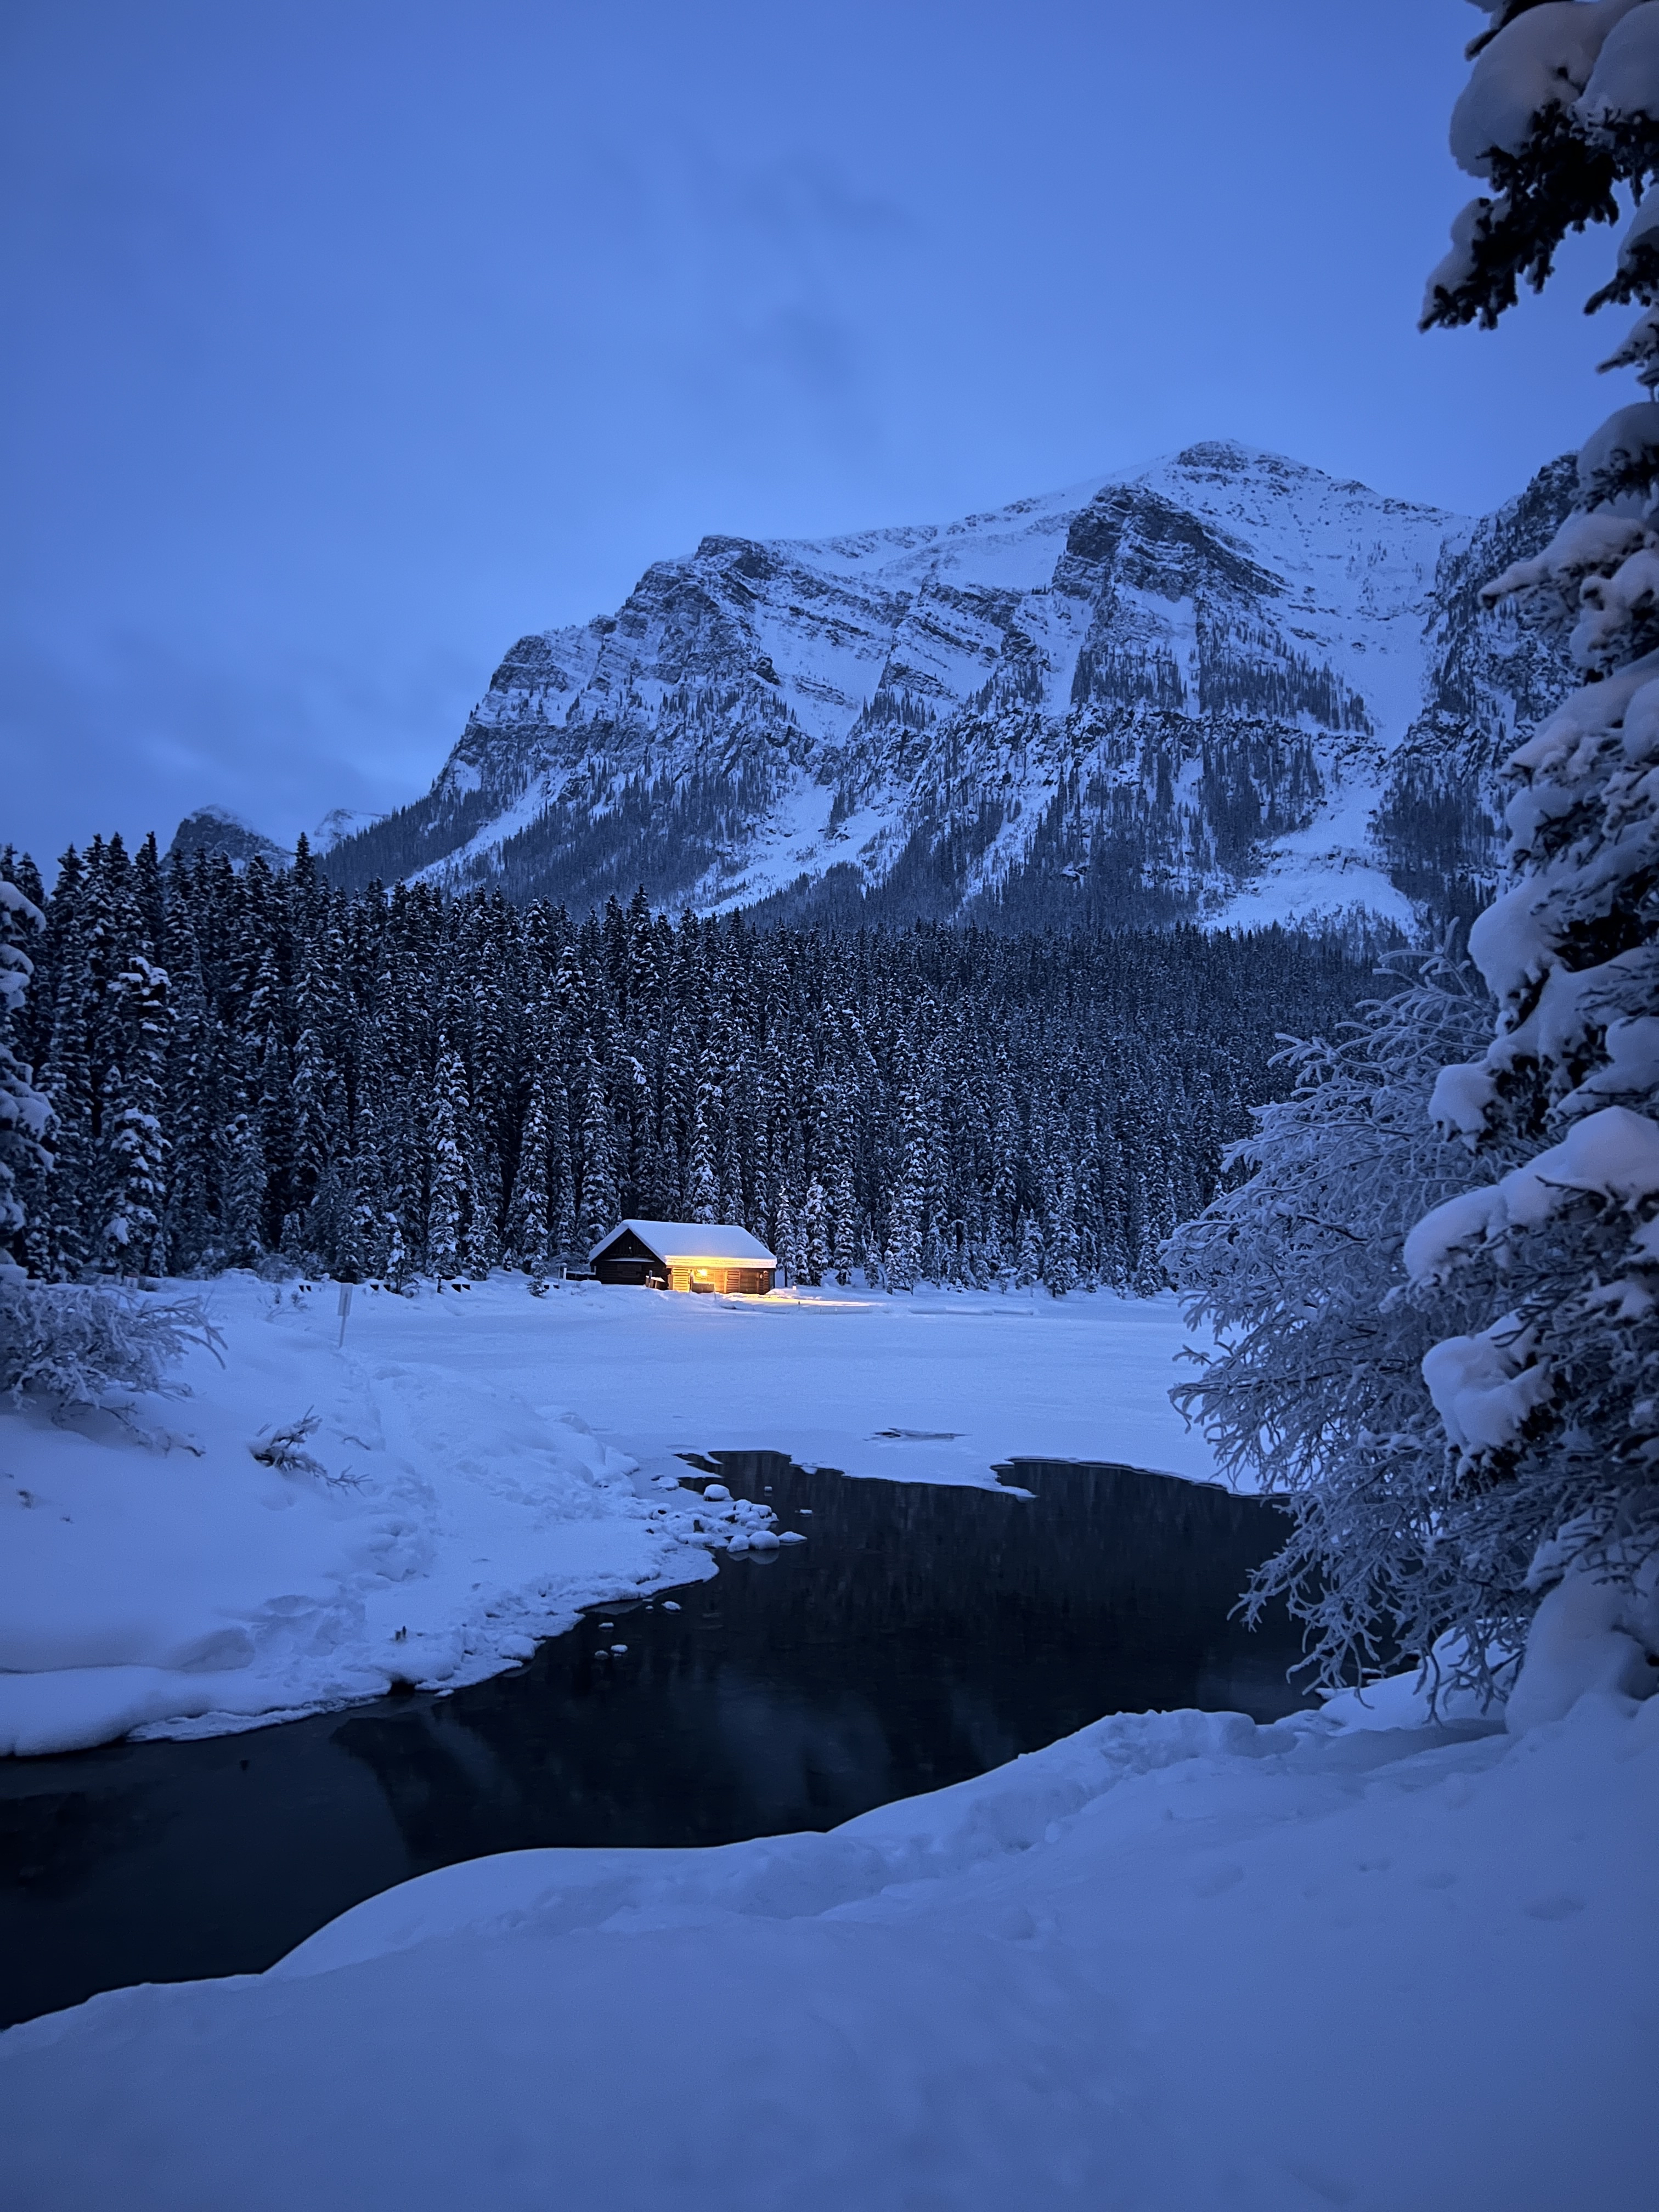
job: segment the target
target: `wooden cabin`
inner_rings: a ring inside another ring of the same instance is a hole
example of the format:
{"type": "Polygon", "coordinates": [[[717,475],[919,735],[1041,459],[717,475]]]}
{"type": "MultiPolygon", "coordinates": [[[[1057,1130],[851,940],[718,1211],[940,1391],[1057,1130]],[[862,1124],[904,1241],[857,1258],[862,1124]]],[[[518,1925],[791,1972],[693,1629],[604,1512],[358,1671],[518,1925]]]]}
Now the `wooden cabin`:
{"type": "Polygon", "coordinates": [[[778,1260],[744,1229],[731,1225],[625,1219],[591,1249],[590,1262],[598,1281],[691,1291],[765,1295],[775,1288],[778,1260]]]}

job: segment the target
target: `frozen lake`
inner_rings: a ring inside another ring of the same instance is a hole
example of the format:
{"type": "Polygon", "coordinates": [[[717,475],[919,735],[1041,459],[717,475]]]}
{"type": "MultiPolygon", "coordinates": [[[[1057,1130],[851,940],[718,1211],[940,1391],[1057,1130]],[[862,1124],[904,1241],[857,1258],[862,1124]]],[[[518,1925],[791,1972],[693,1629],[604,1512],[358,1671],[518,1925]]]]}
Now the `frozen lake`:
{"type": "Polygon", "coordinates": [[[735,1493],[763,1499],[806,1543],[721,1560],[714,1578],[627,1607],[599,1607],[517,1669],[442,1697],[422,1692],[240,1735],[0,1762],[0,1994],[6,2021],[75,2002],[100,1987],[260,1970],[360,1899],[430,1869],[489,1853],[535,1846],[694,1846],[834,1826],[875,1805],[966,1778],[1115,1711],[1202,1706],[1273,1719],[1298,1702],[1284,1679],[1297,1642],[1282,1616],[1253,1636],[1227,1614],[1250,1568],[1273,1547],[1279,1522],[1255,1500],[1124,1467],[1022,1461],[1010,1478],[1035,1493],[806,1473],[778,1453],[722,1453],[719,1469],[735,1493]]]}

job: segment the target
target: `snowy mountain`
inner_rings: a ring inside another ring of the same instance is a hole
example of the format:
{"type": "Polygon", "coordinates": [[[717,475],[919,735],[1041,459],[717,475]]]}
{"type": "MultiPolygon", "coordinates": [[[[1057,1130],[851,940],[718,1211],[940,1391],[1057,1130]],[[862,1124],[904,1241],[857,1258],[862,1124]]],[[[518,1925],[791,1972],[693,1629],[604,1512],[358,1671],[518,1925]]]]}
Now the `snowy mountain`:
{"type": "Polygon", "coordinates": [[[657,903],[828,919],[959,915],[1010,922],[1255,921],[1354,909],[1403,921],[1413,908],[1464,908],[1490,878],[1496,826],[1492,775],[1515,726],[1564,687],[1565,671],[1510,624],[1476,614],[1474,587],[1508,559],[1546,539],[1565,504],[1567,476],[1555,466],[1500,515],[1479,524],[1231,444],[1201,444],[1147,468],[943,525],[880,530],[814,543],[706,538],[692,556],[653,564],[616,615],[521,639],[507,654],[428,796],[334,847],[327,871],[342,885],[416,877],[584,905],[643,882],[657,903]]]}
{"type": "Polygon", "coordinates": [[[250,824],[244,817],[221,805],[207,805],[198,808],[179,823],[166,857],[188,860],[203,852],[210,856],[225,855],[238,870],[257,855],[273,866],[285,867],[292,863],[292,852],[250,824]]]}
{"type": "Polygon", "coordinates": [[[346,837],[356,835],[386,818],[383,814],[337,806],[326,812],[311,835],[309,842],[313,853],[326,854],[346,837]]]}
{"type": "MultiPolygon", "coordinates": [[[[219,805],[199,806],[179,823],[166,857],[191,858],[199,853],[226,856],[239,871],[256,854],[274,867],[284,868],[293,864],[294,852],[247,823],[244,817],[219,805]]],[[[325,814],[308,838],[312,851],[319,854],[329,854],[342,841],[385,819],[381,815],[337,806],[325,814]]]]}

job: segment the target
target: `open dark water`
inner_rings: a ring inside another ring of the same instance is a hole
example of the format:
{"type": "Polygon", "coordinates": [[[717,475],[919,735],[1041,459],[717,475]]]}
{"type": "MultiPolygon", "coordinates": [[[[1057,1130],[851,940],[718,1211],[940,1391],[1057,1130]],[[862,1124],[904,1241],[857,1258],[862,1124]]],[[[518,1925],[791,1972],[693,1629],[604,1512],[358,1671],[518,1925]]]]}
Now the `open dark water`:
{"type": "Polygon", "coordinates": [[[879,1803],[963,1779],[1115,1711],[1198,1706],[1277,1718],[1303,1702],[1285,1680],[1300,1643],[1283,1614],[1252,1635],[1227,1615],[1251,1569],[1274,1547],[1283,1522],[1256,1501],[1126,1468],[1021,1462],[1008,1474],[1036,1497],[806,1474],[777,1454],[720,1454],[720,1471],[736,1495],[765,1498],[809,1542],[722,1561],[716,1578],[635,1606],[600,1608],[513,1672],[447,1697],[418,1693],[228,1738],[124,1745],[49,1759],[0,1761],[0,2021],[9,2023],[125,1984],[263,1970],[331,1917],[398,1881],[461,1859],[525,1846],[703,1845],[835,1825],[879,1803]]]}

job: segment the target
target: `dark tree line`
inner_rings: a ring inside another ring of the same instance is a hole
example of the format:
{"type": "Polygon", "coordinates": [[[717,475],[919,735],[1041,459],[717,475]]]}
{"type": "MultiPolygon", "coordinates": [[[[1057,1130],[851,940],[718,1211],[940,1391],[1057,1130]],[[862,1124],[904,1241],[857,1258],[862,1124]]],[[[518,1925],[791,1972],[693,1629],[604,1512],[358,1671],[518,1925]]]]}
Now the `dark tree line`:
{"type": "Polygon", "coordinates": [[[739,1222],[763,1238],[799,1278],[871,1283],[1156,1287],[1160,1241],[1214,1194],[1223,1147],[1248,1129],[1249,1107],[1277,1089],[1275,1033],[1332,1027],[1370,988],[1369,972],[1338,944],[1284,932],[1212,937],[1194,930],[1005,936],[939,927],[830,934],[651,913],[643,893],[584,918],[482,890],[448,900],[429,887],[331,889],[303,844],[289,871],[203,854],[161,863],[152,839],[131,855],[118,837],[66,854],[49,897],[30,861],[0,856],[0,872],[46,911],[16,1042],[52,1104],[52,1167],[28,1194],[23,1257],[33,1275],[55,1280],[292,1266],[356,1277],[543,1268],[580,1255],[621,1215],[739,1222]]]}

